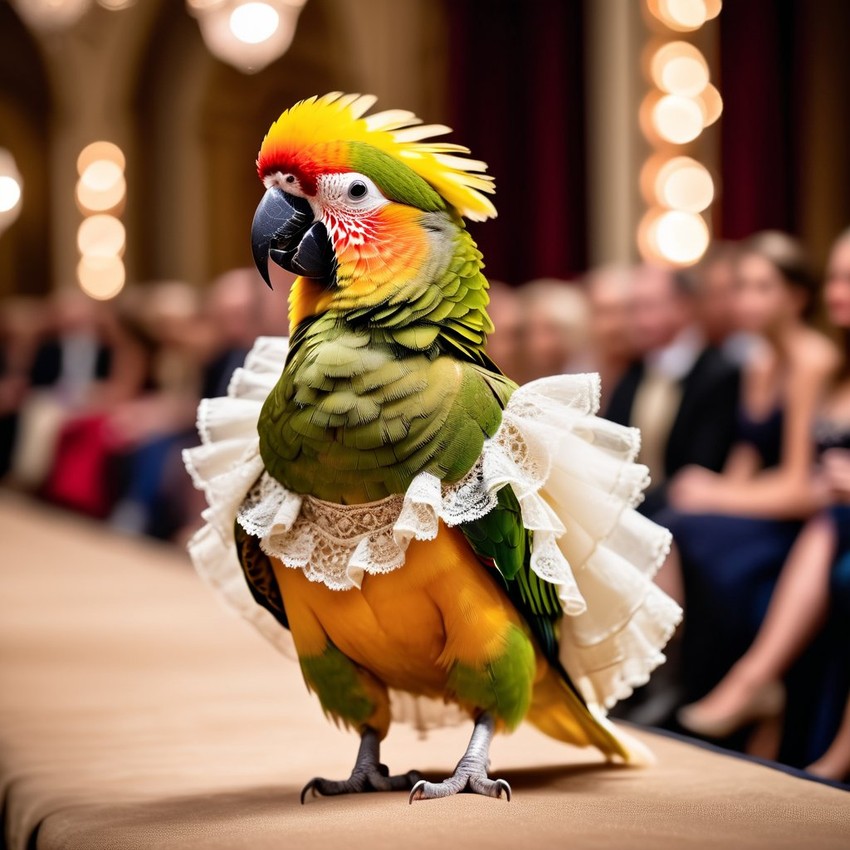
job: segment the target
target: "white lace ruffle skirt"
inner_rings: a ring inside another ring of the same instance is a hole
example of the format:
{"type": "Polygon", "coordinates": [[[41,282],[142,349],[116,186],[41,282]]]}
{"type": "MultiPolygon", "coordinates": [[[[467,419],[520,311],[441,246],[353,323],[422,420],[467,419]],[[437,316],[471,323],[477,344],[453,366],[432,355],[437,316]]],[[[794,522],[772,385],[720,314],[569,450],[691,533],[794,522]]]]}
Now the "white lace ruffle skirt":
{"type": "MultiPolygon", "coordinates": [[[[485,445],[478,462],[463,480],[447,487],[426,472],[416,477],[405,494],[364,505],[342,506],[289,492],[263,471],[256,428],[261,406],[279,378],[288,347],[285,338],[260,338],[231,382],[227,397],[202,401],[197,423],[202,444],[183,453],[188,471],[207,499],[206,524],[188,546],[197,571],[281,650],[294,657],[292,638],[251,596],[236,557],[233,536],[234,520],[259,539],[263,550],[339,592],[356,592],[364,577],[404,568],[405,551],[411,539],[434,539],[441,521],[452,526],[483,516],[495,506],[497,490],[510,484],[519,499],[524,525],[534,532],[531,567],[539,576],[557,585],[564,611],[560,640],[562,663],[590,705],[607,709],[647,681],[652,670],[664,661],[662,650],[681,618],[681,609],[651,581],[670,548],[670,533],[634,511],[649,481],[646,468],[634,462],[639,448],[639,433],[597,417],[599,384],[598,375],[568,375],[539,380],[518,389],[511,398],[498,431],[485,445]]],[[[394,694],[394,715],[424,729],[448,721],[452,711],[424,700],[394,694]]]]}

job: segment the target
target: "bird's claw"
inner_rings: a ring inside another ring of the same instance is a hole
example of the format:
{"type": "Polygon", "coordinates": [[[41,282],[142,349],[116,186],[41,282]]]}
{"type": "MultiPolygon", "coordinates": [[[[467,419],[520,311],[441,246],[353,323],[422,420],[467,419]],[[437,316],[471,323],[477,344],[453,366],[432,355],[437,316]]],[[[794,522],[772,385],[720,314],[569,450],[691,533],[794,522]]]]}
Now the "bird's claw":
{"type": "Polygon", "coordinates": [[[462,793],[472,793],[495,798],[500,798],[504,795],[506,801],[510,802],[512,794],[511,788],[508,782],[502,779],[492,780],[483,773],[458,773],[440,783],[433,783],[421,780],[412,788],[409,798],[409,805],[418,800],[436,799],[462,793]]]}
{"type": "Polygon", "coordinates": [[[390,776],[388,768],[381,763],[376,769],[366,772],[355,772],[349,779],[340,781],[332,780],[316,777],[310,780],[301,791],[300,800],[303,806],[309,791],[314,796],[335,796],[348,794],[408,790],[423,781],[419,771],[410,771],[405,774],[390,776]]]}

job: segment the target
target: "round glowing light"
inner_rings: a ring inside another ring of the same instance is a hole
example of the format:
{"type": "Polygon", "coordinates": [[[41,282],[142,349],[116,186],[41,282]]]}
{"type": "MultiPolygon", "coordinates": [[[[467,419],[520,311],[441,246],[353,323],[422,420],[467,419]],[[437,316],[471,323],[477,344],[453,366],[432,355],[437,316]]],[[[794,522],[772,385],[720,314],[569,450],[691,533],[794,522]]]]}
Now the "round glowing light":
{"type": "Polygon", "coordinates": [[[95,162],[101,160],[107,161],[116,164],[122,172],[126,165],[125,157],[122,150],[116,145],[110,142],[104,141],[96,141],[86,146],[79,155],[77,161],[77,167],[78,175],[82,176],[89,166],[95,162]]]}
{"type": "Polygon", "coordinates": [[[0,175],[0,213],[5,213],[14,210],[20,202],[22,193],[21,185],[14,177],[7,175],[0,175]]]}
{"type": "Polygon", "coordinates": [[[705,220],[697,214],[673,210],[660,214],[650,229],[650,239],[661,258],[676,265],[690,265],[698,261],[708,248],[710,236],[705,220]]]}
{"type": "Polygon", "coordinates": [[[77,183],[76,190],[76,198],[81,209],[86,212],[105,212],[115,209],[123,201],[126,194],[126,182],[123,174],[119,174],[118,181],[109,181],[98,179],[104,175],[97,173],[86,180],[87,170],[77,183]]]}
{"type": "Polygon", "coordinates": [[[722,8],[722,0],[705,0],[706,14],[706,20],[711,20],[718,16],[722,8]]]}
{"type": "Polygon", "coordinates": [[[659,99],[652,109],[651,116],[651,122],[654,129],[660,137],[674,144],[685,144],[697,138],[703,129],[703,113],[700,107],[694,100],[678,95],[666,95],[659,99]]]}
{"type": "Polygon", "coordinates": [[[4,148],[0,148],[0,235],[16,221],[20,214],[23,191],[23,181],[12,153],[4,148]]]}
{"type": "Polygon", "coordinates": [[[713,85],[709,83],[702,92],[698,95],[697,100],[703,114],[703,126],[707,127],[716,122],[722,113],[723,107],[723,103],[722,98],[717,88],[713,85]]]}
{"type": "Polygon", "coordinates": [[[266,0],[262,2],[247,2],[243,0],[191,0],[190,9],[197,19],[205,45],[215,57],[235,67],[245,73],[256,73],[276,60],[287,51],[293,39],[303,0],[266,0]]]}
{"type": "Polygon", "coordinates": [[[702,212],[710,205],[714,197],[714,183],[707,169],[699,162],[689,157],[675,157],[664,164],[657,173],[654,184],[656,198],[659,203],[672,209],[693,213],[702,212]]]}
{"type": "Polygon", "coordinates": [[[125,268],[121,259],[117,257],[92,257],[84,255],[79,262],[77,269],[78,282],[82,290],[91,297],[98,300],[108,300],[116,296],[124,287],[126,276],[125,268]]]}
{"type": "Polygon", "coordinates": [[[659,89],[672,94],[686,96],[695,96],[704,90],[709,83],[709,72],[707,63],[701,52],[692,45],[682,41],[675,41],[664,45],[655,52],[650,61],[650,73],[653,81],[659,89]]]}
{"type": "Polygon", "coordinates": [[[122,10],[128,8],[134,4],[137,0],[97,0],[98,4],[104,8],[113,11],[122,10]]]}
{"type": "Polygon", "coordinates": [[[703,25],[707,19],[708,13],[705,0],[658,0],[656,16],[670,28],[679,31],[694,31],[703,25]]]}
{"type": "Polygon", "coordinates": [[[87,166],[80,177],[80,182],[89,190],[99,193],[108,192],[123,180],[123,171],[118,164],[107,160],[99,159],[87,166]]]}
{"type": "Polygon", "coordinates": [[[100,257],[104,258],[120,256],[123,252],[126,240],[126,233],[124,225],[115,216],[99,214],[86,218],[80,225],[77,236],[77,243],[81,254],[90,257],[100,257]]]}
{"type": "Polygon", "coordinates": [[[231,13],[229,19],[229,26],[234,36],[240,41],[246,44],[258,44],[266,41],[274,35],[280,25],[280,16],[277,10],[267,2],[248,2],[238,5],[231,13]]]}

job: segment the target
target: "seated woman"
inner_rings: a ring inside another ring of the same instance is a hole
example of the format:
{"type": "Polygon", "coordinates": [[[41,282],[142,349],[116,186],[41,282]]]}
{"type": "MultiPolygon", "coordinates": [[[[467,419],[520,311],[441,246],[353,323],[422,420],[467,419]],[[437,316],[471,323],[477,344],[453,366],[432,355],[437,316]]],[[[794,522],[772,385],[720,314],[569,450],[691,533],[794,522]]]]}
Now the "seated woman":
{"type": "MultiPolygon", "coordinates": [[[[781,679],[824,624],[830,604],[831,572],[834,586],[844,571],[834,566],[842,555],[850,555],[850,229],[839,237],[830,255],[824,294],[830,321],[844,335],[844,362],[838,378],[822,405],[815,432],[822,457],[821,480],[834,504],[808,521],[796,541],[783,568],[765,618],[752,645],[708,696],[680,711],[680,722],[689,730],[719,738],[781,706],[781,679]]],[[[850,708],[834,744],[810,769],[826,778],[843,779],[850,773],[850,708]]]]}
{"type": "MultiPolygon", "coordinates": [[[[702,697],[719,681],[750,644],[763,617],[777,577],[804,522],[823,505],[823,495],[812,483],[811,469],[814,461],[813,426],[825,393],[841,359],[827,338],[806,325],[816,287],[799,246],[791,237],[772,232],[757,235],[743,245],[736,269],[735,311],[740,328],[758,336],[744,368],[739,418],[739,440],[721,474],[693,467],[679,472],[668,491],[673,508],[656,518],[673,531],[684,581],[687,614],[683,640],[683,673],[685,692],[692,699],[702,697]]],[[[782,696],[774,689],[760,693],[757,704],[759,714],[779,713],[782,696]]]]}

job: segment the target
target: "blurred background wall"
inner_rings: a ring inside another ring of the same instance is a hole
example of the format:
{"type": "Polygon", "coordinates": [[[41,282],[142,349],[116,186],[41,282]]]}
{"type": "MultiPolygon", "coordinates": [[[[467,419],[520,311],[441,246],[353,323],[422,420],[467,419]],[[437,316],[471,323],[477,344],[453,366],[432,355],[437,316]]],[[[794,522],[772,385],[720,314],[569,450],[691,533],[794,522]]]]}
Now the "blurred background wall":
{"type": "MultiPolygon", "coordinates": [[[[26,3],[59,5],[58,0],[0,2],[0,146],[10,151],[22,176],[23,198],[18,219],[0,236],[0,293],[42,293],[75,283],[81,213],[75,200],[76,159],[86,144],[103,139],[119,145],[126,158],[126,197],[120,212],[126,231],[126,280],[182,279],[201,286],[227,269],[249,264],[248,228],[261,188],[254,175],[254,157],[263,134],[282,109],[301,97],[334,89],[374,92],[382,106],[410,108],[429,121],[448,122],[497,178],[499,219],[475,229],[492,277],[515,283],[541,276],[572,277],[596,263],[634,260],[643,205],[637,177],[650,149],[639,127],[640,104],[647,90],[645,52],[657,34],[640,2],[616,0],[306,0],[291,45],[284,55],[257,73],[245,73],[213,57],[185,0],[97,0],[70,26],[27,26],[20,11],[26,3]]],[[[714,236],[736,238],[766,227],[780,227],[803,237],[816,258],[822,258],[828,242],[850,219],[850,111],[848,107],[850,4],[841,0],[735,0],[697,32],[681,36],[701,46],[724,101],[724,114],[699,142],[699,157],[714,176],[718,197],[707,216],[714,236]]]]}

